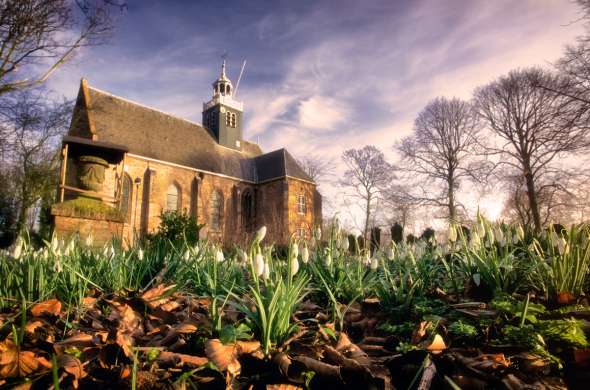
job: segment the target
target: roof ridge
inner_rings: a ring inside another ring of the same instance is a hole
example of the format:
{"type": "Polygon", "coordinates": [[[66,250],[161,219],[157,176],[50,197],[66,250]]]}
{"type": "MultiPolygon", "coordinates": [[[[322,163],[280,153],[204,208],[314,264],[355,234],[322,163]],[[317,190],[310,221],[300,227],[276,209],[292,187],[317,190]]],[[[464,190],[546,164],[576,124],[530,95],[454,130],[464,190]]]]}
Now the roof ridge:
{"type": "Polygon", "coordinates": [[[131,104],[157,112],[165,115],[171,118],[180,120],[200,127],[206,129],[203,125],[192,121],[185,118],[180,117],[150,106],[143,104],[133,100],[116,95],[112,93],[92,86],[88,86],[88,88],[107,95],[131,104]]]}

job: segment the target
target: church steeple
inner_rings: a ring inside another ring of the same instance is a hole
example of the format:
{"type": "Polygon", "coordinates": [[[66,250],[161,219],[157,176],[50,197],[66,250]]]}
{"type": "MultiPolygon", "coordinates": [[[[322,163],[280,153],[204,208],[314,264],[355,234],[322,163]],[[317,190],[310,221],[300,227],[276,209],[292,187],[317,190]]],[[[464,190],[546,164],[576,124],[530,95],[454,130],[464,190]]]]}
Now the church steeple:
{"type": "Polygon", "coordinates": [[[213,83],[213,96],[219,95],[226,96],[232,96],[233,92],[233,86],[230,79],[226,75],[226,62],[224,58],[222,65],[220,77],[213,83]]]}
{"type": "Polygon", "coordinates": [[[226,74],[226,62],[224,58],[221,68],[221,73],[218,79],[213,82],[213,95],[211,100],[203,104],[203,126],[210,130],[220,145],[239,150],[241,149],[242,131],[243,104],[233,99],[233,86],[231,81],[226,74]]]}

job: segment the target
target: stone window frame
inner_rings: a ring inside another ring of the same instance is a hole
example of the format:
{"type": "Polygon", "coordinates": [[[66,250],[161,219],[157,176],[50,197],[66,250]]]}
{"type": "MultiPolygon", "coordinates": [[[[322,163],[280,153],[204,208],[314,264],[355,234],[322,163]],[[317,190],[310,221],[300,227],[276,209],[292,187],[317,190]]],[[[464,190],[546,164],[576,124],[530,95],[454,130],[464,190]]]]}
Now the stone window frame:
{"type": "Polygon", "coordinates": [[[211,194],[209,209],[209,213],[210,227],[213,231],[220,231],[222,227],[223,223],[223,213],[224,197],[223,192],[219,189],[215,188],[211,194]],[[219,204],[215,205],[214,201],[216,195],[219,199],[218,203],[219,204]]]}
{"type": "Polygon", "coordinates": [[[254,199],[254,191],[250,188],[245,188],[240,196],[241,214],[241,226],[247,231],[251,230],[254,225],[254,220],[256,213],[256,207],[254,199]]]}
{"type": "Polygon", "coordinates": [[[182,188],[178,182],[174,181],[167,188],[166,192],[165,205],[164,210],[167,211],[179,211],[181,210],[182,200],[182,188]],[[176,190],[176,208],[171,208],[169,207],[170,203],[170,196],[171,194],[170,189],[173,188],[176,190]]]}
{"type": "Polygon", "coordinates": [[[299,214],[306,214],[307,210],[307,206],[305,194],[301,193],[297,195],[297,209],[299,214]]]}
{"type": "Polygon", "coordinates": [[[226,126],[232,128],[236,128],[237,126],[237,117],[236,113],[230,112],[232,111],[227,111],[226,114],[226,126]]]}

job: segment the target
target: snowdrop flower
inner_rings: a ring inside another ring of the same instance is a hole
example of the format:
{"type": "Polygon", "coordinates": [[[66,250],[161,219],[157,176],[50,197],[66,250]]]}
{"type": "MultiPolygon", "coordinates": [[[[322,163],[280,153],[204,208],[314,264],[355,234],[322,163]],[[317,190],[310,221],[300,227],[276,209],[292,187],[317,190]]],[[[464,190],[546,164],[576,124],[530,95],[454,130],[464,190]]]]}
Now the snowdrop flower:
{"type": "Polygon", "coordinates": [[[320,241],[321,237],[321,229],[322,228],[318,227],[314,230],[314,237],[316,241],[320,241]]]}
{"type": "Polygon", "coordinates": [[[215,260],[218,262],[223,262],[224,260],[224,255],[222,250],[218,248],[216,251],[215,256],[215,260]]]}
{"type": "Polygon", "coordinates": [[[379,260],[376,256],[371,259],[370,265],[371,271],[372,269],[374,271],[378,269],[379,265],[379,260]]]}
{"type": "Polygon", "coordinates": [[[85,240],[85,245],[88,247],[92,246],[94,241],[93,235],[92,234],[88,234],[85,240]]]}
{"type": "Polygon", "coordinates": [[[144,258],[144,252],[142,248],[140,248],[137,253],[137,256],[140,261],[142,261],[144,258]]]}
{"type": "Polygon", "coordinates": [[[257,242],[261,242],[264,238],[267,232],[267,230],[266,226],[262,226],[261,229],[260,227],[256,233],[255,241],[256,240],[257,242]]]}
{"type": "Polygon", "coordinates": [[[243,250],[242,249],[238,249],[238,258],[241,263],[247,264],[249,260],[248,254],[243,250]]]}
{"type": "Polygon", "coordinates": [[[264,269],[262,275],[262,276],[265,280],[269,279],[270,275],[270,269],[268,261],[265,261],[264,264],[264,269]]]}
{"type": "Polygon", "coordinates": [[[299,249],[297,244],[295,242],[292,246],[291,251],[292,249],[292,255],[295,259],[296,258],[299,256],[299,249]]]}
{"type": "Polygon", "coordinates": [[[21,258],[23,250],[22,240],[19,237],[16,242],[13,249],[12,253],[12,257],[15,259],[19,260],[21,258]]]}
{"type": "Polygon", "coordinates": [[[52,238],[50,245],[50,248],[53,253],[55,253],[57,250],[59,246],[59,243],[57,237],[54,235],[52,238]]]}
{"type": "Polygon", "coordinates": [[[265,262],[263,257],[261,253],[257,253],[255,256],[253,263],[254,273],[255,271],[256,276],[260,277],[264,272],[265,270],[265,262]]]}
{"type": "Polygon", "coordinates": [[[299,268],[299,263],[297,257],[293,256],[290,261],[290,267],[291,275],[295,275],[298,272],[299,268]]]}
{"type": "Polygon", "coordinates": [[[190,258],[190,252],[187,248],[187,251],[186,249],[183,255],[183,259],[184,261],[188,261],[190,258]]]}
{"type": "Polygon", "coordinates": [[[65,250],[64,254],[67,256],[72,255],[70,254],[74,251],[75,245],[75,243],[73,237],[69,242],[65,250]]]}
{"type": "Polygon", "coordinates": [[[504,241],[505,243],[505,236],[503,230],[498,226],[497,226],[494,232],[494,235],[497,241],[504,241]]]}
{"type": "Polygon", "coordinates": [[[309,251],[307,247],[308,246],[304,246],[302,250],[301,257],[301,259],[304,264],[308,263],[309,259],[309,251]]]}
{"type": "Polygon", "coordinates": [[[341,242],[341,249],[344,251],[342,252],[347,252],[349,248],[349,242],[348,237],[342,237],[341,242]]]}
{"type": "Polygon", "coordinates": [[[324,259],[325,265],[329,267],[332,263],[332,256],[330,252],[327,252],[325,257],[324,259]]]}
{"type": "Polygon", "coordinates": [[[393,260],[395,257],[395,250],[393,245],[389,247],[387,253],[387,257],[389,260],[393,260]]]}
{"type": "Polygon", "coordinates": [[[512,237],[512,243],[513,245],[517,245],[519,241],[519,238],[517,233],[515,232],[512,237]]]}

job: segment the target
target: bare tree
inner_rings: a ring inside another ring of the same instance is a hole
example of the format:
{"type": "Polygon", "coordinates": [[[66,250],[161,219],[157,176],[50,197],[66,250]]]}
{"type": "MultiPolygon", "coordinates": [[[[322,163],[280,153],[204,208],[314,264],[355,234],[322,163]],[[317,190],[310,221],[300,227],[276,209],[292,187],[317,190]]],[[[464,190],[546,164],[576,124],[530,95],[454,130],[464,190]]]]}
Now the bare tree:
{"type": "Polygon", "coordinates": [[[365,214],[363,237],[368,240],[368,233],[373,203],[379,196],[382,190],[391,181],[393,166],[387,162],[383,153],[374,146],[368,145],[360,149],[350,149],[345,151],[341,157],[348,168],[340,182],[342,186],[348,187],[353,190],[353,195],[364,202],[365,214]]]}
{"type": "Polygon", "coordinates": [[[0,2],[0,94],[37,85],[43,82],[60,66],[68,60],[82,46],[101,44],[107,38],[113,26],[110,11],[111,6],[124,7],[124,3],[113,0],[5,0],[0,2]]]}
{"type": "Polygon", "coordinates": [[[335,167],[334,162],[330,160],[323,157],[311,155],[297,159],[297,162],[302,169],[306,172],[311,179],[319,185],[319,182],[325,179],[333,173],[335,167]]]}
{"type": "Polygon", "coordinates": [[[10,136],[4,141],[7,146],[7,151],[2,161],[2,170],[4,175],[11,177],[15,203],[18,209],[17,216],[17,225],[20,229],[25,226],[28,212],[38,201],[52,193],[56,187],[57,170],[58,164],[57,147],[59,139],[67,130],[71,108],[71,102],[50,102],[47,92],[40,90],[25,90],[4,96],[0,101],[0,126],[9,130],[10,136]]]}
{"type": "Polygon", "coordinates": [[[590,144],[586,126],[582,120],[585,110],[581,102],[537,86],[542,85],[557,89],[562,81],[559,77],[542,69],[532,68],[521,70],[515,70],[483,87],[478,88],[475,93],[475,99],[477,110],[486,123],[496,140],[487,145],[489,153],[499,156],[499,163],[519,172],[524,182],[528,204],[536,231],[542,228],[539,200],[540,186],[549,175],[557,177],[566,170],[555,159],[575,155],[586,150],[590,144]]]}
{"type": "Polygon", "coordinates": [[[416,202],[423,204],[446,208],[448,219],[452,221],[457,221],[457,211],[459,203],[455,194],[465,178],[474,178],[482,168],[473,158],[476,153],[477,139],[480,129],[477,113],[473,109],[469,103],[455,98],[451,99],[439,97],[429,103],[419,114],[415,121],[413,133],[399,142],[394,148],[400,153],[401,161],[400,167],[405,171],[406,177],[414,190],[406,192],[408,196],[416,202]]]}

